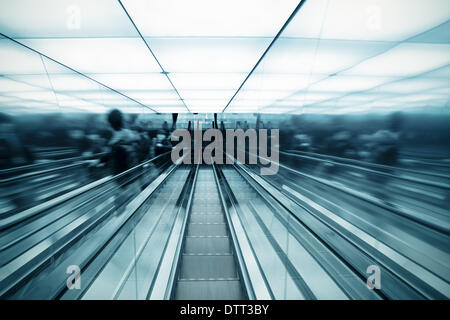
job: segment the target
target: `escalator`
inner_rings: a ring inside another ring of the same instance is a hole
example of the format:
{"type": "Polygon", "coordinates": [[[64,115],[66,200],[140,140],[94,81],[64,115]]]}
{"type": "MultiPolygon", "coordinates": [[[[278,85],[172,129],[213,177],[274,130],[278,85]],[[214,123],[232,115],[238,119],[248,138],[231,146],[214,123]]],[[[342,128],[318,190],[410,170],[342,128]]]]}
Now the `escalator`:
{"type": "Polygon", "coordinates": [[[215,181],[213,169],[210,165],[199,168],[190,213],[188,218],[183,241],[184,244],[179,262],[179,270],[174,292],[174,299],[245,299],[240,279],[226,217],[222,208],[219,191],[215,181]]]}
{"type": "MultiPolygon", "coordinates": [[[[152,285],[154,277],[158,270],[158,263],[164,253],[164,243],[166,243],[177,214],[178,200],[188,177],[189,169],[182,167],[175,170],[141,207],[112,239],[110,247],[99,255],[86,270],[85,274],[92,274],[92,281],[85,293],[75,298],[88,299],[146,299],[152,285]],[[110,251],[110,255],[105,254],[110,251]]],[[[73,299],[74,292],[67,291],[63,299],[73,299]]]]}
{"type": "MultiPolygon", "coordinates": [[[[369,219],[365,212],[352,211],[350,198],[344,209],[329,205],[306,179],[294,181],[295,171],[281,167],[279,175],[268,177],[259,176],[259,167],[239,164],[216,166],[204,165],[192,166],[169,163],[167,156],[150,160],[159,175],[151,177],[148,167],[141,165],[117,176],[104,178],[37,207],[0,220],[0,299],[173,299],[188,300],[301,299],[415,299],[448,297],[448,282],[437,277],[447,275],[446,254],[434,254],[446,239],[435,235],[433,250],[428,250],[426,259],[400,242],[408,228],[399,228],[393,237],[385,229],[375,235],[366,223],[369,219]],[[367,266],[379,266],[383,276],[382,290],[367,290],[366,277],[367,266]],[[78,267],[82,278],[79,290],[72,290],[67,281],[71,274],[66,270],[74,266],[78,267]],[[422,278],[410,276],[418,269],[422,278]]],[[[332,199],[333,194],[327,193],[328,200],[332,199]]],[[[378,223],[386,221],[378,216],[378,223]]],[[[397,226],[390,221],[389,227],[397,226]]]]}

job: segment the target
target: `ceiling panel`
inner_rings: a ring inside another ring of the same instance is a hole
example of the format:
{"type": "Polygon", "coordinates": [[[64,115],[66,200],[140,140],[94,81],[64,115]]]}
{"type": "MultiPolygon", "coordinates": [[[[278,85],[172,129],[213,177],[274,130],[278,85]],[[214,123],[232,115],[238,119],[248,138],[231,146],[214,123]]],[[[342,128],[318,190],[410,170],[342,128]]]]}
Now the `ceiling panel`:
{"type": "MultiPolygon", "coordinates": [[[[115,107],[134,112],[151,112],[145,105],[160,112],[187,112],[184,103],[194,112],[204,113],[222,111],[299,2],[299,0],[226,0],[160,0],[156,1],[124,0],[123,4],[146,40],[142,40],[117,0],[64,0],[54,1],[14,0],[0,2],[0,31],[105,85],[100,84],[5,38],[0,36],[0,101],[2,110],[14,106],[18,111],[28,106],[35,109],[86,110],[100,113],[115,107]],[[168,75],[161,74],[161,68],[148,49],[147,43],[168,75]],[[167,78],[171,79],[183,100],[178,95],[167,78]]],[[[315,0],[306,2],[278,39],[228,107],[227,112],[326,113],[358,112],[446,105],[450,92],[450,41],[448,35],[450,24],[450,2],[446,0],[315,0]]]]}
{"type": "Polygon", "coordinates": [[[224,89],[222,90],[182,90],[182,94],[185,99],[194,99],[199,100],[203,99],[214,100],[224,100],[228,99],[234,94],[235,90],[233,89],[224,89]]]}
{"type": "Polygon", "coordinates": [[[357,75],[390,76],[411,76],[426,72],[446,65],[450,63],[450,45],[442,44],[429,44],[407,43],[403,43],[382,54],[369,59],[359,64],[342,74],[357,75]]]}
{"type": "Polygon", "coordinates": [[[376,0],[319,0],[315,1],[307,1],[300,14],[298,14],[284,33],[284,37],[319,37],[325,39],[362,40],[381,41],[402,41],[446,22],[449,18],[450,4],[449,0],[376,0]]]}
{"type": "Polygon", "coordinates": [[[157,1],[135,0],[126,0],[122,2],[144,36],[160,36],[164,37],[171,36],[190,36],[246,37],[273,37],[278,31],[298,4],[299,0],[248,0],[244,1],[238,0],[221,1],[217,0],[169,0],[157,1]]]}
{"type": "Polygon", "coordinates": [[[238,87],[246,77],[246,73],[174,73],[170,75],[173,82],[180,92],[183,97],[183,90],[198,90],[198,88],[205,90],[231,90],[238,87]]]}
{"type": "Polygon", "coordinates": [[[269,44],[271,39],[265,38],[252,38],[248,39],[238,38],[212,38],[170,39],[166,38],[162,39],[152,39],[146,38],[147,41],[163,66],[167,72],[196,72],[200,73],[235,72],[249,72],[269,44]]]}
{"type": "Polygon", "coordinates": [[[156,62],[150,54],[143,41],[138,38],[90,38],[88,39],[22,39],[23,43],[56,60],[82,73],[122,73],[145,72],[159,72],[161,71],[156,62]]]}
{"type": "Polygon", "coordinates": [[[324,40],[320,41],[313,39],[280,39],[272,50],[267,54],[258,71],[263,72],[294,73],[315,73],[332,74],[353,66],[365,59],[369,58],[382,52],[392,45],[385,42],[375,42],[361,43],[357,41],[348,41],[324,40]]]}
{"type": "Polygon", "coordinates": [[[156,106],[154,108],[155,110],[160,113],[186,113],[186,108],[182,105],[180,106],[162,106],[164,107],[156,106]]]}
{"type": "Polygon", "coordinates": [[[342,76],[338,75],[338,76],[329,77],[326,79],[309,86],[309,90],[316,91],[330,91],[348,93],[361,91],[370,89],[377,86],[387,82],[394,80],[398,78],[384,77],[378,77],[350,76],[342,76]]]}
{"type": "Polygon", "coordinates": [[[440,88],[448,85],[449,81],[445,78],[439,78],[417,77],[419,78],[414,78],[398,81],[381,86],[377,90],[381,92],[392,93],[411,93],[428,90],[435,88],[440,88]]]}
{"type": "Polygon", "coordinates": [[[88,74],[93,78],[115,89],[122,91],[136,92],[136,90],[171,90],[170,84],[164,76],[164,75],[157,73],[132,73],[128,74],[88,74]]]}
{"type": "Polygon", "coordinates": [[[104,37],[108,36],[123,37],[136,36],[136,32],[121,8],[118,1],[104,0],[60,0],[56,1],[52,0],[16,0],[12,1],[2,1],[0,13],[0,31],[9,36],[15,38],[75,38],[104,37]]]}
{"type": "Polygon", "coordinates": [[[0,92],[3,93],[14,92],[18,92],[35,91],[37,87],[21,82],[12,80],[4,77],[0,77],[0,92]]]}
{"type": "Polygon", "coordinates": [[[22,47],[14,43],[8,39],[0,38],[0,74],[40,74],[45,73],[44,67],[41,59],[39,54],[36,53],[29,50],[26,50],[22,47]]]}
{"type": "Polygon", "coordinates": [[[25,100],[44,101],[50,101],[55,102],[55,95],[53,91],[49,90],[42,90],[40,91],[16,92],[12,93],[11,92],[10,96],[14,96],[20,100],[25,100]]]}

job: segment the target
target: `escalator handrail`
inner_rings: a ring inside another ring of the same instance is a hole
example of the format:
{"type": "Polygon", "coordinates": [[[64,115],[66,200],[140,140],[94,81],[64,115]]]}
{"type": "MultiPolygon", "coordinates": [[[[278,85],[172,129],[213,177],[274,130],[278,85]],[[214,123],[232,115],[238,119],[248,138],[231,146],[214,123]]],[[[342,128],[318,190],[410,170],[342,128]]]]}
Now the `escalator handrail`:
{"type": "MultiPolygon", "coordinates": [[[[278,162],[279,167],[284,169],[296,175],[308,178],[314,181],[326,186],[345,193],[369,203],[370,203],[394,213],[419,223],[437,231],[449,234],[450,228],[442,224],[442,222],[438,221],[433,222],[429,221],[430,215],[427,216],[428,219],[424,219],[417,217],[417,212],[411,213],[411,212],[389,206],[383,202],[373,198],[374,197],[365,196],[356,191],[349,188],[343,188],[328,181],[324,179],[313,176],[292,168],[278,162]]],[[[258,155],[259,158],[263,158],[267,161],[269,160],[258,155]]]]}
{"type": "Polygon", "coordinates": [[[164,250],[164,257],[160,261],[157,274],[150,291],[148,294],[149,299],[169,300],[174,298],[174,294],[177,283],[177,275],[179,274],[181,265],[180,264],[182,252],[184,247],[184,243],[186,228],[189,217],[198,175],[199,165],[196,165],[193,177],[191,177],[192,173],[191,173],[185,183],[191,184],[189,190],[185,190],[180,196],[180,199],[185,199],[186,195],[188,195],[186,207],[180,206],[178,213],[178,216],[184,209],[184,215],[180,226],[176,225],[180,223],[178,219],[176,219],[165,249],[164,250]],[[167,250],[173,240],[176,244],[175,250],[167,250]],[[174,232],[176,231],[179,226],[179,232],[174,232]]]}
{"type": "MultiPolygon", "coordinates": [[[[250,300],[258,300],[263,299],[267,300],[274,299],[273,294],[262,271],[258,260],[256,256],[252,245],[249,240],[245,230],[242,225],[239,215],[237,215],[237,210],[235,200],[222,189],[219,177],[219,170],[215,164],[214,166],[214,175],[217,185],[222,206],[223,207],[228,224],[233,247],[234,247],[239,268],[242,279],[247,295],[250,300]],[[240,226],[244,232],[240,237],[236,231],[236,228],[227,205],[227,199],[231,205],[231,209],[236,213],[236,218],[240,226]],[[258,272],[249,272],[245,259],[251,259],[253,264],[257,267],[258,272]],[[256,291],[254,284],[255,281],[263,282],[265,287],[265,291],[256,291]],[[250,252],[248,256],[244,256],[242,248],[242,245],[247,245],[250,252]]],[[[230,188],[222,172],[220,172],[223,179],[223,183],[227,185],[226,188],[230,189],[230,188]]]]}
{"type": "MultiPolygon", "coordinates": [[[[14,167],[0,170],[0,177],[6,175],[18,173],[28,170],[34,170],[36,169],[40,171],[40,169],[57,164],[62,164],[70,162],[75,162],[79,161],[97,159],[107,154],[104,151],[103,153],[99,153],[86,156],[73,157],[56,160],[53,160],[48,162],[38,163],[27,165],[14,167]]],[[[45,168],[41,170],[46,170],[45,168]]]]}
{"type": "MultiPolygon", "coordinates": [[[[423,180],[410,177],[405,177],[386,172],[374,170],[360,166],[352,165],[353,164],[340,163],[332,160],[320,159],[308,156],[304,156],[302,155],[289,153],[280,151],[281,154],[284,154],[289,156],[301,158],[315,161],[320,162],[330,163],[334,165],[355,169],[361,171],[367,172],[373,174],[385,176],[395,179],[417,184],[425,185],[438,188],[445,189],[450,189],[450,185],[448,184],[432,181],[423,180]]],[[[395,167],[390,167],[386,166],[383,168],[389,168],[395,170],[395,167]]]]}
{"type": "MultiPolygon", "coordinates": [[[[432,288],[441,294],[449,296],[444,292],[450,288],[446,281],[433,273],[421,265],[388,246],[356,226],[349,223],[346,220],[339,217],[325,208],[322,208],[324,212],[328,212],[336,217],[335,218],[347,224],[349,228],[356,230],[364,235],[364,237],[357,236],[357,238],[369,244],[377,250],[381,255],[385,255],[390,261],[394,261],[397,265],[405,269],[412,274],[421,274],[423,278],[427,278],[430,282],[423,282],[429,286],[431,282],[436,284],[437,283],[446,287],[443,289],[439,289],[435,287],[432,288]]],[[[285,208],[295,216],[299,215],[289,207],[286,201],[292,202],[301,207],[307,211],[311,212],[311,210],[298,202],[291,199],[266,179],[249,170],[239,163],[236,165],[256,184],[260,186],[271,195],[271,201],[278,202],[285,208]]],[[[321,210],[314,208],[314,210],[318,211],[322,214],[321,210]]]]}
{"type": "Polygon", "coordinates": [[[110,175],[81,187],[74,190],[68,193],[55,198],[33,207],[25,210],[16,214],[0,219],[0,230],[7,228],[22,221],[38,214],[44,211],[54,207],[70,200],[95,188],[105,184],[112,181],[116,181],[122,177],[127,175],[141,168],[146,165],[159,159],[171,153],[169,151],[144,162],[121,173],[114,176],[110,175]]]}
{"type": "Polygon", "coordinates": [[[300,156],[309,156],[313,160],[317,160],[317,161],[329,159],[337,161],[333,163],[340,165],[345,165],[341,162],[343,162],[360,165],[362,167],[370,167],[382,169],[386,169],[394,171],[401,171],[419,175],[426,176],[441,178],[446,179],[450,179],[450,176],[442,174],[430,172],[426,172],[412,169],[394,166],[385,165],[364,161],[353,159],[322,154],[293,150],[288,150],[289,152],[280,151],[280,153],[284,154],[300,156]],[[317,156],[319,158],[313,158],[317,156]]]}
{"type": "Polygon", "coordinates": [[[37,171],[30,172],[7,178],[3,179],[0,179],[0,185],[3,185],[12,184],[24,179],[31,178],[47,174],[51,174],[60,171],[73,168],[80,166],[82,166],[88,163],[87,160],[82,160],[84,161],[81,161],[66,165],[54,168],[37,171]]]}
{"type": "MultiPolygon", "coordinates": [[[[128,220],[142,205],[163,183],[171,174],[178,165],[174,164],[160,175],[129,203],[126,206],[124,211],[121,215],[121,219],[122,223],[112,225],[115,230],[107,242],[117,233],[128,220]]],[[[29,266],[27,270],[21,271],[22,267],[8,271],[9,273],[8,277],[4,276],[5,280],[3,281],[8,281],[5,287],[1,287],[0,292],[0,297],[10,290],[12,288],[16,286],[34,272],[49,259],[65,248],[72,240],[68,241],[65,241],[54,248],[53,252],[47,253],[38,252],[38,262],[30,266],[29,266]],[[20,274],[12,278],[17,271],[20,274]]],[[[71,238],[80,238],[86,231],[89,227],[84,227],[79,231],[77,231],[75,235],[71,235],[71,238]]],[[[53,279],[54,283],[63,283],[67,276],[64,272],[59,274],[60,279],[58,280],[53,279]]],[[[79,267],[83,267],[90,261],[84,261],[79,267]]],[[[22,261],[24,266],[28,264],[28,261],[22,261]]],[[[88,219],[85,223],[88,224],[92,222],[88,219]]],[[[100,245],[100,249],[105,246],[100,245]]]]}

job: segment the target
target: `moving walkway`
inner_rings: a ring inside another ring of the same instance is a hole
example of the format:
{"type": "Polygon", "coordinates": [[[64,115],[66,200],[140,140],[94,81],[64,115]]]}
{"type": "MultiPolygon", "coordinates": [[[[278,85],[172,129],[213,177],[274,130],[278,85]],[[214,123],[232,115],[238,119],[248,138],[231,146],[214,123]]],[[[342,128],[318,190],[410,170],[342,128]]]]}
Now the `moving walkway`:
{"type": "Polygon", "coordinates": [[[174,297],[176,299],[231,299],[236,300],[245,298],[242,290],[232,245],[226,221],[226,217],[222,208],[219,192],[215,179],[212,166],[204,166],[198,170],[192,206],[185,231],[183,250],[181,256],[174,297]]]}
{"type": "Polygon", "coordinates": [[[334,198],[331,186],[317,186],[318,182],[296,170],[282,165],[277,176],[259,176],[259,167],[236,163],[232,165],[192,165],[172,164],[167,153],[116,176],[103,178],[65,195],[0,220],[0,296],[5,299],[389,299],[449,298],[450,294],[448,274],[448,235],[399,216],[383,212],[377,221],[370,213],[358,212],[355,199],[348,195],[345,206],[334,198]],[[367,267],[376,265],[381,269],[382,287],[378,290],[368,290],[367,285],[367,267]],[[68,283],[73,265],[81,270],[79,289],[71,287],[75,283],[68,283]],[[153,174],[148,173],[150,163],[153,174]]]}

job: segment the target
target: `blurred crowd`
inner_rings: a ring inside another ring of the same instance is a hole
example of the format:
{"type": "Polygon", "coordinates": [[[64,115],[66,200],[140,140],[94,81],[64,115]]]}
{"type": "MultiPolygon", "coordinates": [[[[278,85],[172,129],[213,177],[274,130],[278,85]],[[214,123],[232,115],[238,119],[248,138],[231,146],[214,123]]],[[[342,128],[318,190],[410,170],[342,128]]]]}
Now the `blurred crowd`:
{"type": "MultiPolygon", "coordinates": [[[[92,164],[99,167],[108,167],[115,173],[121,172],[143,161],[172,150],[171,133],[177,126],[177,116],[166,115],[144,118],[136,114],[124,114],[118,110],[113,110],[106,114],[34,115],[15,117],[0,113],[0,169],[15,167],[63,158],[84,156],[103,155],[92,164]]],[[[404,149],[424,151],[429,155],[432,148],[442,153],[449,149],[450,130],[447,117],[415,115],[394,113],[384,116],[367,116],[285,115],[264,115],[244,114],[234,117],[222,115],[218,122],[217,128],[223,131],[227,129],[267,129],[280,128],[280,151],[291,150],[323,154],[354,159],[391,166],[399,165],[399,155],[404,149]]],[[[193,131],[193,121],[186,121],[181,126],[193,131]]],[[[214,126],[214,121],[205,121],[202,129],[214,126]]]]}
{"type": "Polygon", "coordinates": [[[66,117],[52,115],[16,118],[5,114],[0,114],[0,169],[4,169],[56,160],[61,158],[92,157],[97,159],[90,165],[97,167],[109,168],[115,175],[143,161],[171,150],[170,135],[175,126],[169,127],[168,120],[153,126],[152,120],[142,120],[135,114],[124,114],[118,110],[113,110],[106,115],[89,115],[66,117]]]}
{"type": "Polygon", "coordinates": [[[283,135],[280,139],[282,144],[281,148],[285,150],[291,150],[324,154],[334,156],[355,159],[379,164],[397,166],[399,151],[401,144],[402,125],[403,119],[401,114],[392,114],[377,125],[370,126],[370,120],[362,121],[361,118],[357,125],[348,121],[344,118],[335,117],[327,122],[323,123],[311,121],[307,122],[300,118],[293,118],[283,124],[283,135]]]}

